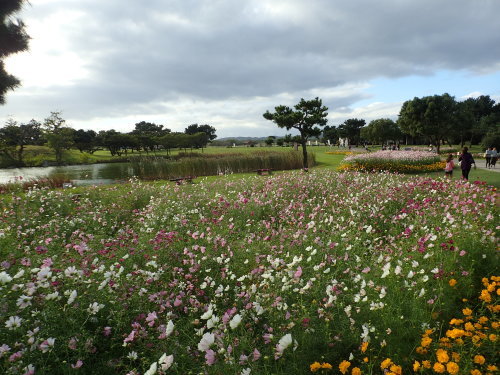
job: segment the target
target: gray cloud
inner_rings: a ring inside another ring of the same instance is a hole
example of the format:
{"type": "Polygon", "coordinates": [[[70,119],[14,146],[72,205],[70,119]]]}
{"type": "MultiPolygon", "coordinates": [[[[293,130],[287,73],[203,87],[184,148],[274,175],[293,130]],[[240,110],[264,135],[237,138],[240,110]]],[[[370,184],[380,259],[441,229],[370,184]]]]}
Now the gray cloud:
{"type": "MultiPolygon", "coordinates": [[[[351,82],[366,82],[373,78],[431,74],[437,70],[467,70],[479,73],[498,70],[500,24],[497,20],[500,9],[500,2],[493,0],[470,1],[466,0],[381,0],[377,1],[281,0],[265,1],[201,0],[150,0],[146,2],[115,0],[52,0],[34,4],[24,13],[26,22],[47,19],[55,14],[74,14],[76,21],[66,25],[63,31],[68,47],[82,59],[89,74],[85,79],[63,86],[46,88],[46,92],[34,101],[23,99],[26,109],[36,111],[64,107],[65,112],[75,119],[130,115],[140,110],[144,113],[158,113],[166,108],[161,103],[175,103],[183,98],[218,103],[225,100],[247,100],[258,97],[273,98],[285,93],[301,93],[328,88],[334,89],[351,82]]],[[[366,97],[357,90],[343,97],[324,100],[340,111],[347,111],[352,104],[366,97]]],[[[65,53],[56,45],[50,45],[52,54],[65,53]]],[[[13,105],[20,106],[19,97],[15,97],[13,105]]]]}

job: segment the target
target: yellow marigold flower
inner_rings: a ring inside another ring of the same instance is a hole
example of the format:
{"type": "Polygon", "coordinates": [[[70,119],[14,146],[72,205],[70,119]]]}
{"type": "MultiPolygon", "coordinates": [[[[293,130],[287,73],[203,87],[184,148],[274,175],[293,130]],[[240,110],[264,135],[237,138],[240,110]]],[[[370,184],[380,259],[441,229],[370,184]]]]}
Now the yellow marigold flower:
{"type": "Polygon", "coordinates": [[[348,361],[344,360],[339,365],[339,369],[342,374],[345,374],[350,366],[352,364],[348,361]]]}
{"type": "Polygon", "coordinates": [[[416,361],[415,361],[413,365],[413,371],[416,372],[420,369],[421,365],[420,362],[416,361]]]}
{"type": "Polygon", "coordinates": [[[472,338],[472,342],[475,344],[476,344],[481,340],[480,336],[476,335],[475,334],[472,338]]]}
{"type": "Polygon", "coordinates": [[[485,287],[490,284],[489,283],[489,282],[488,278],[482,278],[482,282],[485,287]]]}
{"type": "Polygon", "coordinates": [[[453,375],[457,374],[459,370],[459,365],[454,362],[450,362],[446,364],[446,369],[449,374],[453,375]]]}
{"type": "Polygon", "coordinates": [[[453,279],[451,279],[449,280],[449,284],[452,288],[453,287],[457,284],[457,280],[453,279]]]}
{"type": "Polygon", "coordinates": [[[490,341],[495,342],[497,339],[497,335],[493,334],[490,334],[488,337],[490,341]]]}
{"type": "Polygon", "coordinates": [[[421,346],[424,347],[424,348],[429,346],[432,342],[432,338],[428,337],[423,337],[421,341],[421,346]]]}
{"type": "Polygon", "coordinates": [[[424,333],[424,336],[427,336],[433,333],[434,331],[434,329],[426,329],[424,333]]]}
{"type": "Polygon", "coordinates": [[[452,338],[458,338],[464,335],[465,333],[465,331],[460,329],[451,329],[453,330],[449,330],[446,332],[446,336],[452,338]]]}
{"type": "Polygon", "coordinates": [[[464,330],[470,331],[474,331],[475,329],[474,325],[472,323],[468,322],[467,322],[464,327],[466,329],[464,330]]]}
{"type": "Polygon", "coordinates": [[[402,374],[402,370],[401,366],[398,366],[394,364],[390,366],[390,371],[394,373],[395,374],[400,375],[402,374]]]}
{"type": "Polygon", "coordinates": [[[482,289],[481,296],[479,298],[485,302],[489,303],[490,301],[491,303],[491,296],[489,292],[485,289],[483,291],[482,289]]]}
{"type": "Polygon", "coordinates": [[[491,306],[487,307],[494,313],[496,313],[500,312],[500,305],[493,305],[495,306],[491,306]]]}
{"type": "Polygon", "coordinates": [[[479,323],[484,324],[489,321],[488,317],[482,316],[478,319],[479,323]]]}
{"type": "Polygon", "coordinates": [[[368,363],[369,362],[369,358],[368,357],[364,357],[363,360],[364,363],[368,363]]]}
{"type": "Polygon", "coordinates": [[[500,325],[500,323],[498,322],[493,322],[492,321],[491,326],[493,329],[498,329],[500,325]]]}
{"type": "Polygon", "coordinates": [[[319,370],[321,367],[320,363],[319,362],[315,362],[310,365],[310,370],[311,372],[315,372],[319,370]]]}
{"type": "Polygon", "coordinates": [[[470,371],[471,375],[482,375],[481,371],[480,371],[476,369],[470,371]]]}
{"type": "Polygon", "coordinates": [[[386,358],[381,364],[381,369],[383,369],[383,370],[387,368],[392,364],[392,360],[390,358],[386,358]]]}
{"type": "Polygon", "coordinates": [[[329,363],[325,363],[327,362],[321,364],[321,368],[326,369],[332,369],[332,365],[329,363]]]}
{"type": "Polygon", "coordinates": [[[463,345],[464,343],[464,341],[460,338],[455,340],[455,344],[459,345],[463,345]]]}
{"type": "Polygon", "coordinates": [[[488,285],[487,289],[489,293],[490,291],[490,293],[494,291],[495,291],[495,283],[488,285]]]}
{"type": "Polygon", "coordinates": [[[445,370],[445,366],[442,364],[438,362],[436,362],[433,366],[433,370],[438,373],[443,373],[445,370]]]}
{"type": "Polygon", "coordinates": [[[479,364],[481,365],[485,363],[485,357],[481,355],[475,355],[474,358],[474,363],[479,364]]]}
{"type": "Polygon", "coordinates": [[[354,367],[352,370],[351,374],[354,375],[361,375],[362,372],[361,371],[358,367],[354,367]]]}
{"type": "Polygon", "coordinates": [[[439,348],[436,352],[436,355],[438,362],[443,363],[445,363],[449,361],[449,356],[446,350],[440,349],[439,348]]]}
{"type": "Polygon", "coordinates": [[[468,308],[464,308],[463,311],[462,309],[463,315],[466,315],[467,316],[472,314],[472,310],[468,308]]]}
{"type": "Polygon", "coordinates": [[[452,353],[452,357],[453,361],[458,362],[460,362],[461,357],[459,353],[453,352],[452,353]]]}
{"type": "Polygon", "coordinates": [[[364,353],[365,353],[368,347],[369,343],[367,342],[363,342],[361,346],[361,352],[364,353]]]}
{"type": "Polygon", "coordinates": [[[498,371],[498,367],[495,365],[488,365],[487,368],[488,371],[498,371]]]}
{"type": "Polygon", "coordinates": [[[480,330],[484,327],[479,323],[474,323],[474,325],[475,329],[480,330]]]}
{"type": "Polygon", "coordinates": [[[428,351],[426,351],[428,350],[420,346],[416,348],[416,351],[417,353],[422,355],[427,354],[428,351]]]}
{"type": "Polygon", "coordinates": [[[431,361],[422,361],[422,366],[424,366],[424,368],[431,368],[431,361]]]}
{"type": "Polygon", "coordinates": [[[462,319],[458,319],[452,318],[454,319],[451,319],[449,324],[452,325],[459,325],[463,324],[464,321],[462,319]]]}

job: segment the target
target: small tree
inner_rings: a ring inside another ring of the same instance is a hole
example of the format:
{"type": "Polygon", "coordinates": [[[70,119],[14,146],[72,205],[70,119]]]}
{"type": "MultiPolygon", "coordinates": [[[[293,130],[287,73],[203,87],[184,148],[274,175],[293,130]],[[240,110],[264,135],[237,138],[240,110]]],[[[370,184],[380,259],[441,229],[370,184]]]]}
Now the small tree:
{"type": "Polygon", "coordinates": [[[66,121],[61,116],[61,112],[51,112],[51,115],[44,120],[43,127],[45,132],[45,136],[48,142],[48,146],[54,150],[56,158],[56,162],[60,165],[62,161],[63,150],[68,149],[73,145],[73,134],[74,130],[67,126],[66,125],[66,121]]]}
{"type": "Polygon", "coordinates": [[[307,169],[308,165],[307,148],[307,140],[313,136],[319,136],[322,130],[317,126],[325,126],[327,123],[328,108],[322,105],[322,100],[317,97],[307,101],[302,98],[299,103],[294,106],[295,110],[291,109],[290,107],[281,105],[276,107],[274,114],[267,111],[263,114],[264,118],[274,122],[278,127],[288,129],[286,130],[294,129],[298,130],[300,134],[300,143],[302,147],[303,155],[303,168],[307,169]]]}

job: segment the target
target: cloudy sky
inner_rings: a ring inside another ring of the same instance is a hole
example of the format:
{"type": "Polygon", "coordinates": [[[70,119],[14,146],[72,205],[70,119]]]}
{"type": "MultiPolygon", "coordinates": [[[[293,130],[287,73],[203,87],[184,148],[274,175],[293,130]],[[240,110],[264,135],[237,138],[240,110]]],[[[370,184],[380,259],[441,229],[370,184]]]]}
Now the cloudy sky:
{"type": "Polygon", "coordinates": [[[62,111],[70,126],[80,129],[131,131],[136,123],[143,120],[162,124],[174,131],[183,131],[190,123],[209,124],[216,127],[218,137],[282,135],[286,132],[263,118],[262,114],[280,104],[294,106],[301,98],[312,99],[318,95],[329,108],[329,125],[337,125],[350,118],[374,119],[384,117],[396,118],[402,103],[412,97],[448,93],[459,99],[485,94],[500,102],[500,0],[129,0],[32,0],[18,16],[26,23],[31,38],[30,51],[6,59],[7,70],[22,80],[22,87],[8,93],[6,105],[0,107],[0,126],[10,117],[18,121],[42,120],[53,111],[62,111]]]}

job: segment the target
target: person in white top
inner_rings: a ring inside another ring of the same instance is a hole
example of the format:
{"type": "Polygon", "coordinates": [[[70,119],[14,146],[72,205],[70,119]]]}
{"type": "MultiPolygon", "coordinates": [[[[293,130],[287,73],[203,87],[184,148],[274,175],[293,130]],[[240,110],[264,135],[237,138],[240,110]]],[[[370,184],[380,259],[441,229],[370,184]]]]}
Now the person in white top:
{"type": "Polygon", "coordinates": [[[490,147],[485,151],[486,167],[487,168],[489,168],[491,164],[492,148],[490,147]]]}
{"type": "Polygon", "coordinates": [[[494,147],[491,152],[490,168],[495,168],[497,159],[499,155],[496,148],[494,147]]]}

